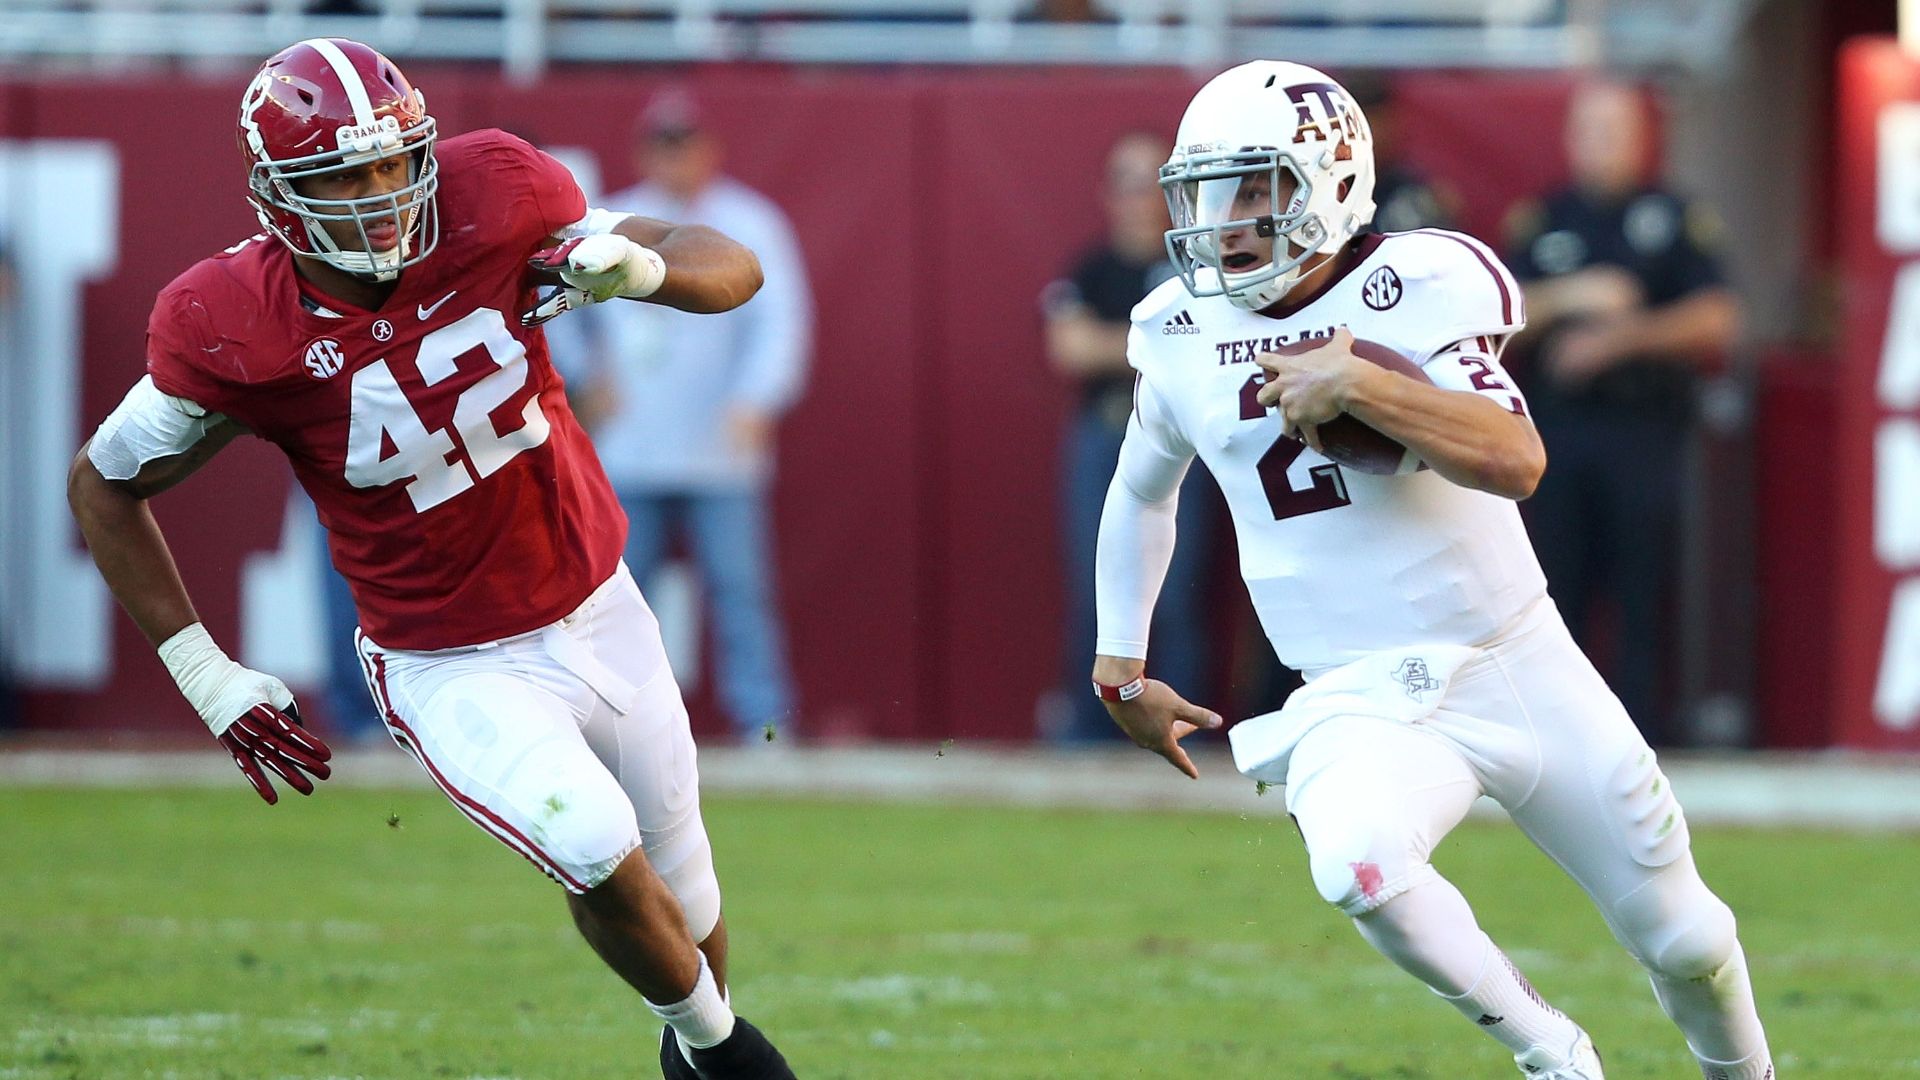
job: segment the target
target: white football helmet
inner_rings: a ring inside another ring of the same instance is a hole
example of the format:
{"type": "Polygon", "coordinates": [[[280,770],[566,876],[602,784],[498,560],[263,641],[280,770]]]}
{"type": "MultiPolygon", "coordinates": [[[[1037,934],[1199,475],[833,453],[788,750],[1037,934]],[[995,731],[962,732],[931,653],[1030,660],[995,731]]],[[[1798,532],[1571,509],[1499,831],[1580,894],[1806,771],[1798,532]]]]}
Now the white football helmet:
{"type": "Polygon", "coordinates": [[[1296,284],[1309,257],[1336,252],[1373,219],[1375,168],[1371,130],[1349,92],[1321,71],[1286,61],[1253,61],[1218,74],[1197,92],[1182,118],[1174,151],[1159,175],[1174,227],[1165,233],[1169,257],[1194,296],[1224,295],[1240,307],[1258,311],[1276,302],[1296,284]],[[1233,271],[1222,264],[1223,234],[1243,228],[1271,241],[1270,258],[1233,271]]]}

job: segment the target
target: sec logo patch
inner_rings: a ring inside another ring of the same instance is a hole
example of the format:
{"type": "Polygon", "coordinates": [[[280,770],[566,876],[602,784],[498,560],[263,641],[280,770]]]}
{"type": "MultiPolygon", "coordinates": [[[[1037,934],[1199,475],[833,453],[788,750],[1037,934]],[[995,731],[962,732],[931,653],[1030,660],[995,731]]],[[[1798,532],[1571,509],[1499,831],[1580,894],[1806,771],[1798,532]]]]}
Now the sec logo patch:
{"type": "Polygon", "coordinates": [[[1364,301],[1371,309],[1383,311],[1393,307],[1401,298],[1403,291],[1402,283],[1397,274],[1390,266],[1382,266],[1371,274],[1365,281],[1362,291],[1364,301]]]}
{"type": "Polygon", "coordinates": [[[304,354],[304,364],[312,376],[318,379],[327,379],[338,373],[344,365],[345,357],[337,340],[330,338],[321,338],[311,343],[304,354]]]}

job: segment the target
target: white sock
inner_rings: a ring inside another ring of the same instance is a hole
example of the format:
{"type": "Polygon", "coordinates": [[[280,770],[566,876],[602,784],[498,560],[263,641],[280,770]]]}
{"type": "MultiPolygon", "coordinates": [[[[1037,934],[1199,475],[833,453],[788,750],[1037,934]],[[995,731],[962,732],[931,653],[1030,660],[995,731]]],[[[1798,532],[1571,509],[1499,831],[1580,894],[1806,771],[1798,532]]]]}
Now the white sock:
{"type": "Polygon", "coordinates": [[[1456,996],[1467,992],[1481,978],[1490,941],[1478,925],[1469,903],[1448,880],[1436,876],[1410,889],[1376,909],[1354,919],[1356,929],[1379,952],[1442,996],[1456,996]]]}
{"type": "Polygon", "coordinates": [[[1534,1047],[1544,1047],[1559,1054],[1572,1047],[1578,1037],[1579,1027],[1547,1003],[1501,951],[1488,940],[1481,975],[1467,992],[1457,996],[1439,995],[1517,1055],[1534,1047]]]}
{"type": "Polygon", "coordinates": [[[1764,1048],[1749,1057],[1737,1062],[1720,1062],[1703,1057],[1699,1059],[1703,1076],[1706,1080],[1774,1080],[1775,1074],[1769,1051],[1764,1048]]]}
{"type": "Polygon", "coordinates": [[[686,998],[673,1004],[663,1005],[647,1002],[648,1008],[674,1030],[683,1052],[693,1048],[709,1048],[724,1042],[733,1032],[735,1016],[718,988],[705,955],[701,953],[699,957],[699,973],[693,989],[686,998]]]}

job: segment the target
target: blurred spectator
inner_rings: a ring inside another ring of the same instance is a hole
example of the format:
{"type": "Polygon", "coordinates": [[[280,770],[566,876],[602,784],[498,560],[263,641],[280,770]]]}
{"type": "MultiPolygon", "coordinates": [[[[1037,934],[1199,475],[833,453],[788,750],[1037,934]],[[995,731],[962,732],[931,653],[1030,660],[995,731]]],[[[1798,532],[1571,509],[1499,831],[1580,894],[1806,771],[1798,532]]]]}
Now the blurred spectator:
{"type": "Polygon", "coordinates": [[[606,357],[604,418],[593,433],[597,449],[630,520],[627,562],[644,591],[677,532],[684,532],[710,603],[721,701],[742,739],[760,743],[773,723],[783,738],[792,735],[794,697],[776,604],[767,492],[774,470],[774,425],[802,391],[811,335],[812,307],[801,254],[787,218],[770,200],[721,173],[722,148],[689,95],[674,89],[651,100],[641,116],[636,150],[643,183],[606,197],[606,209],[711,226],[750,245],[760,260],[766,284],[748,304],[725,315],[693,315],[659,305],[613,302],[588,311],[600,325],[606,357]]]}
{"type": "Polygon", "coordinates": [[[1717,223],[1712,213],[1649,180],[1652,126],[1643,95],[1624,85],[1599,81],[1580,87],[1571,102],[1565,134],[1573,184],[1513,211],[1508,263],[1525,285],[1529,327],[1517,343],[1519,365],[1549,456],[1548,474],[1525,509],[1550,588],[1583,647],[1611,661],[1610,682],[1651,742],[1672,743],[1677,737],[1670,708],[1672,635],[1667,634],[1685,461],[1688,457],[1698,371],[1723,357],[1738,333],[1739,309],[1716,261],[1717,223]],[[1595,601],[1610,597],[1608,616],[1596,621],[1595,601]]]}
{"type": "Polygon", "coordinates": [[[1092,0],[1040,0],[1035,12],[1041,20],[1051,22],[1081,23],[1095,21],[1101,14],[1095,11],[1092,0]]]}
{"type": "Polygon", "coordinates": [[[1374,229],[1381,232],[1401,232],[1427,227],[1455,228],[1461,201],[1458,193],[1442,181],[1429,177],[1402,157],[1402,114],[1392,77],[1374,70],[1348,74],[1345,84],[1366,117],[1374,139],[1376,168],[1374,229]]]}
{"type": "MultiPolygon", "coordinates": [[[[1133,374],[1125,358],[1131,308],[1156,286],[1175,274],[1163,248],[1169,215],[1157,178],[1169,148],[1159,136],[1133,132],[1120,138],[1110,150],[1100,193],[1108,225],[1106,238],[1081,255],[1068,276],[1048,285],[1042,296],[1048,358],[1055,373],[1076,383],[1077,399],[1065,438],[1064,550],[1068,589],[1065,703],[1042,717],[1043,736],[1065,742],[1115,737],[1120,734],[1086,683],[1095,641],[1093,571],[1102,508],[1132,408],[1133,374]]],[[[1180,492],[1176,548],[1152,626],[1152,670],[1155,676],[1182,688],[1193,687],[1192,700],[1207,701],[1209,686],[1204,612],[1214,499],[1203,469],[1194,468],[1180,492]]]]}
{"type": "MultiPolygon", "coordinates": [[[[16,725],[16,705],[11,664],[12,648],[4,636],[8,629],[4,608],[0,608],[0,731],[8,730],[16,725]]],[[[10,306],[13,290],[12,264],[5,230],[6,222],[0,218],[0,332],[13,324],[13,316],[10,306]]],[[[0,361],[6,361],[10,354],[6,341],[0,341],[0,361]]],[[[0,369],[0,376],[4,376],[4,369],[0,369]]]]}

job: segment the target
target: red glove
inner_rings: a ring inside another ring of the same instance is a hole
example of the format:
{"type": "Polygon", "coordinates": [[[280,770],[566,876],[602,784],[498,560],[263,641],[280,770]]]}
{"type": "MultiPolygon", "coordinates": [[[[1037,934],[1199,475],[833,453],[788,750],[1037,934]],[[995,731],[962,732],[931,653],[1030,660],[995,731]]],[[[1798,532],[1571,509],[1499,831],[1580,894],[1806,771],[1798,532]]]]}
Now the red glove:
{"type": "Polygon", "coordinates": [[[269,770],[302,795],[311,795],[315,786],[306,773],[321,781],[329,778],[331,751],[321,739],[301,726],[297,707],[290,703],[284,711],[262,702],[233,722],[218,738],[262,799],[272,806],[280,799],[264,770],[269,770]]]}

